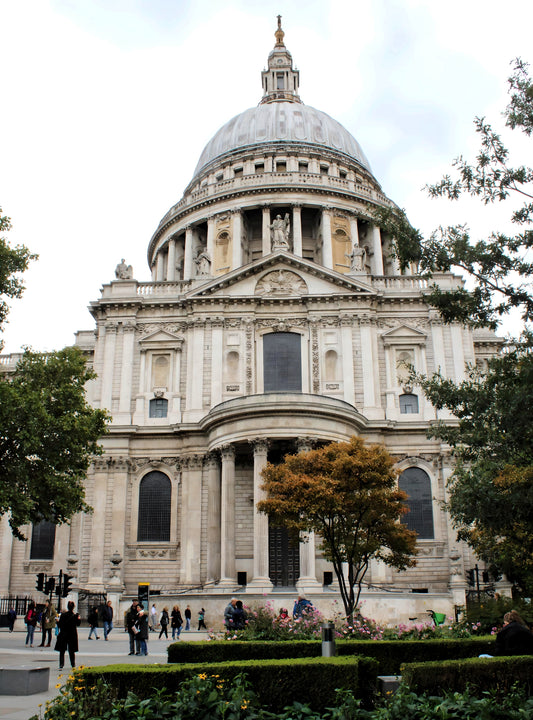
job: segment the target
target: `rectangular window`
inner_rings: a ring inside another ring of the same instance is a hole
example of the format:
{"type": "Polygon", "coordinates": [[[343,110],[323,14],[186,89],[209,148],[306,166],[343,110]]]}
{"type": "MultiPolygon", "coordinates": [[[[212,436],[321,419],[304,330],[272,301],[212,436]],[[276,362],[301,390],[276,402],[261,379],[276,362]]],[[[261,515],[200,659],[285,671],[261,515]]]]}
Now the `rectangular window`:
{"type": "Polygon", "coordinates": [[[282,332],[280,333],[270,333],[263,336],[264,392],[302,392],[301,347],[301,335],[294,333],[282,332]]]}
{"type": "Polygon", "coordinates": [[[33,526],[30,553],[30,559],[35,560],[53,560],[54,556],[54,551],[56,527],[54,524],[48,521],[42,521],[33,526]]]}
{"type": "Polygon", "coordinates": [[[255,166],[255,172],[256,174],[260,174],[264,173],[264,163],[256,163],[255,166]]]}
{"type": "Polygon", "coordinates": [[[299,162],[299,172],[303,173],[307,173],[309,168],[308,167],[308,163],[306,162],[299,162]]]}
{"type": "Polygon", "coordinates": [[[276,171],[279,172],[286,172],[287,170],[287,165],[285,161],[280,161],[276,162],[276,171]]]}
{"type": "Polygon", "coordinates": [[[242,167],[240,168],[235,168],[234,171],[234,176],[235,178],[242,177],[243,175],[243,169],[242,167]]]}
{"type": "Polygon", "coordinates": [[[277,77],[277,84],[276,86],[277,90],[284,90],[284,74],[278,72],[277,77]]]}

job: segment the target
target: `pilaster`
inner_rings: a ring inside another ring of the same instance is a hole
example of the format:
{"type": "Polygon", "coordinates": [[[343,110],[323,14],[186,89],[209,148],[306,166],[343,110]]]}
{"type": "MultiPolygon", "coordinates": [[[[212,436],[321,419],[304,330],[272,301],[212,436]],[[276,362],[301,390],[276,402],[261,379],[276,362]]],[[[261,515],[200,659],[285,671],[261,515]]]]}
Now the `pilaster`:
{"type": "Polygon", "coordinates": [[[235,446],[228,444],[221,448],[222,469],[221,474],[221,562],[220,585],[232,587],[236,584],[235,563],[235,506],[234,501],[235,497],[235,446]]]}
{"type": "Polygon", "coordinates": [[[214,453],[211,453],[206,456],[206,462],[208,490],[207,525],[207,581],[213,583],[219,580],[221,576],[221,489],[220,462],[218,456],[214,453]]]}
{"type": "Polygon", "coordinates": [[[303,254],[302,241],[301,210],[301,206],[298,204],[294,204],[292,209],[292,213],[293,219],[292,218],[293,228],[293,253],[301,258],[303,254]]]}
{"type": "Polygon", "coordinates": [[[247,586],[247,592],[271,592],[273,585],[269,577],[269,559],[268,546],[269,532],[268,515],[257,511],[257,504],[267,496],[261,487],[263,480],[261,473],[267,463],[268,440],[262,438],[258,438],[253,441],[254,469],[254,542],[253,567],[253,579],[247,586]]]}

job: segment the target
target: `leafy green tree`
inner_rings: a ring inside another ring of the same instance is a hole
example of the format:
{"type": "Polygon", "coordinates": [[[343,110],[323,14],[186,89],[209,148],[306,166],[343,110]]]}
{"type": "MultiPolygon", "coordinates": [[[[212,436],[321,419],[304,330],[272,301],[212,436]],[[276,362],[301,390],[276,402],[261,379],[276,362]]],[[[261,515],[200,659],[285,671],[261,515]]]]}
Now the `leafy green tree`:
{"type": "MultiPolygon", "coordinates": [[[[430,435],[443,439],[453,448],[457,464],[448,486],[449,498],[448,508],[460,538],[467,541],[480,557],[504,571],[524,591],[533,592],[533,430],[531,419],[533,400],[533,338],[528,328],[533,318],[533,299],[531,281],[533,266],[533,171],[530,167],[511,163],[510,153],[501,138],[483,118],[476,118],[474,127],[480,138],[480,149],[473,162],[460,157],[454,161],[455,176],[446,175],[440,182],[427,188],[431,196],[457,200],[466,194],[477,197],[485,204],[520,200],[511,210],[511,219],[518,231],[514,234],[494,232],[485,238],[473,240],[466,225],[438,229],[427,239],[409,223],[405,212],[383,211],[379,216],[385,226],[396,238],[395,251],[403,268],[414,264],[422,275],[432,278],[435,273],[459,270],[469,279],[468,285],[442,291],[435,282],[427,296],[446,322],[460,322],[474,326],[496,328],[511,309],[518,309],[525,324],[525,332],[503,354],[490,360],[486,369],[469,368],[466,380],[456,384],[437,373],[430,377],[412,375],[435,407],[449,409],[458,422],[434,424],[430,435]]],[[[504,113],[508,128],[522,130],[528,138],[533,131],[533,85],[525,63],[516,59],[509,82],[510,102],[504,113]]]]}
{"type": "MultiPolygon", "coordinates": [[[[23,540],[21,526],[46,520],[58,524],[69,520],[76,512],[91,509],[85,503],[83,482],[92,456],[101,452],[97,441],[106,431],[107,414],[101,410],[92,408],[86,401],[84,385],[96,375],[87,368],[84,356],[78,348],[70,347],[57,352],[42,354],[26,350],[15,369],[0,376],[0,516],[7,514],[13,534],[23,540]]],[[[23,246],[11,247],[5,237],[0,237],[0,330],[10,309],[6,298],[19,298],[24,288],[20,275],[36,256],[23,246]]],[[[0,215],[0,232],[8,231],[11,227],[9,218],[0,215]]]]}
{"type": "MultiPolygon", "coordinates": [[[[0,331],[2,330],[9,310],[8,298],[19,298],[23,292],[24,288],[20,274],[26,270],[30,261],[36,259],[37,255],[33,254],[24,246],[19,245],[12,248],[7,239],[3,234],[11,229],[11,222],[9,217],[2,215],[2,208],[0,207],[0,327],[0,331]]],[[[0,338],[0,351],[3,345],[0,338]]]]}
{"type": "Polygon", "coordinates": [[[301,532],[314,531],[320,535],[324,557],[332,562],[339,585],[347,619],[351,621],[358,604],[365,575],[372,559],[378,559],[390,566],[402,570],[415,565],[416,534],[399,521],[407,509],[405,502],[408,496],[397,487],[397,476],[392,459],[383,446],[365,444],[361,438],[352,437],[350,442],[330,444],[318,449],[289,456],[279,465],[268,464],[262,474],[267,498],[257,504],[258,510],[269,515],[273,523],[283,525],[297,538],[301,532]]]}
{"type": "Polygon", "coordinates": [[[85,384],[96,375],[87,368],[82,352],[78,348],[70,347],[54,353],[42,354],[26,351],[13,374],[0,382],[0,515],[7,513],[14,536],[23,538],[20,527],[27,523],[35,523],[44,520],[59,524],[68,520],[77,512],[90,510],[84,499],[84,479],[93,455],[102,453],[97,440],[106,432],[106,411],[90,408],[85,399],[85,384]]]}

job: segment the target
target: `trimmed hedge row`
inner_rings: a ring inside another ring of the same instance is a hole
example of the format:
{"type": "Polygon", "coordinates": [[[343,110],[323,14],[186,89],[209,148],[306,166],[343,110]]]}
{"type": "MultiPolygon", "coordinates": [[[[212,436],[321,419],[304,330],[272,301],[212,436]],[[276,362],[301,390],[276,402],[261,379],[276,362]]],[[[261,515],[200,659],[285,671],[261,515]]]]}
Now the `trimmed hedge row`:
{"type": "MultiPolygon", "coordinates": [[[[483,653],[490,653],[494,648],[494,640],[489,637],[451,640],[443,639],[415,641],[361,641],[341,640],[336,643],[338,656],[359,656],[372,657],[379,662],[379,674],[389,675],[399,673],[401,665],[405,663],[475,657],[483,653]]],[[[321,643],[317,641],[267,641],[255,642],[221,640],[204,642],[179,642],[170,645],[168,649],[168,663],[226,662],[242,660],[321,657],[321,643]]]]}
{"type": "Polygon", "coordinates": [[[474,658],[436,662],[410,663],[402,666],[401,671],[403,680],[408,686],[410,690],[418,694],[426,692],[433,695],[440,695],[445,691],[464,692],[467,686],[476,694],[483,691],[491,690],[500,693],[508,693],[514,684],[518,683],[525,691],[528,696],[533,696],[533,656],[516,656],[501,658],[474,658]]]}
{"type": "Polygon", "coordinates": [[[335,694],[335,689],[340,687],[352,690],[354,696],[369,704],[377,683],[377,662],[369,658],[357,657],[345,657],[321,658],[249,660],[226,663],[213,663],[149,666],[116,665],[88,668],[84,668],[81,672],[88,688],[98,679],[102,678],[117,689],[119,697],[125,697],[130,690],[140,697],[148,697],[157,689],[165,688],[171,692],[177,691],[181,682],[195,675],[205,674],[218,677],[227,682],[231,682],[235,676],[245,673],[261,705],[273,712],[279,712],[286,706],[296,701],[310,704],[313,709],[320,711],[331,704],[335,694]]]}

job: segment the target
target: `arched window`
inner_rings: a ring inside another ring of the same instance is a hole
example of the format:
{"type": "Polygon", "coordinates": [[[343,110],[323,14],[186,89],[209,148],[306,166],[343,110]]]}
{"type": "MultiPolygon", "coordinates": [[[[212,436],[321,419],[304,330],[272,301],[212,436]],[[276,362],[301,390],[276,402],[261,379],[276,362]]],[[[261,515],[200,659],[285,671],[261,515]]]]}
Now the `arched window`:
{"type": "Polygon", "coordinates": [[[402,472],[399,478],[399,488],[408,494],[408,498],[407,503],[410,511],[403,516],[402,521],[409,529],[416,531],[420,539],[434,539],[434,533],[432,504],[431,482],[428,475],[424,470],[415,467],[411,467],[402,472]]]}
{"type": "Polygon", "coordinates": [[[54,551],[56,527],[54,524],[48,521],[42,521],[33,526],[30,553],[30,559],[35,560],[52,560],[54,556],[54,551]]]}
{"type": "Polygon", "coordinates": [[[399,405],[401,414],[409,414],[418,413],[419,411],[418,396],[413,394],[406,394],[399,395],[399,405]]]}
{"type": "Polygon", "coordinates": [[[149,418],[166,418],[168,413],[168,400],[164,398],[154,398],[150,400],[149,407],[149,418]]]}
{"type": "Polygon", "coordinates": [[[263,335],[264,392],[284,391],[289,392],[301,392],[302,388],[301,349],[301,336],[295,333],[283,332],[276,332],[263,335]]]}
{"type": "Polygon", "coordinates": [[[171,481],[164,473],[157,471],[152,471],[142,479],[139,488],[139,502],[137,542],[168,542],[170,538],[171,500],[171,481]]]}

